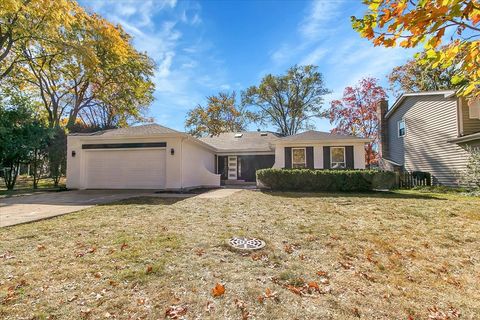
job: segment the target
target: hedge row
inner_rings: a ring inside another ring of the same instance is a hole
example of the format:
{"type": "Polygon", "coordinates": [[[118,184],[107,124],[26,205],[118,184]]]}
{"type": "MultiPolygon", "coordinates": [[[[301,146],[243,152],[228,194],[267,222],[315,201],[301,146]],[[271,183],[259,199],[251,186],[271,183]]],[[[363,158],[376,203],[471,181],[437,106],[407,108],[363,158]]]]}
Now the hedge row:
{"type": "Polygon", "coordinates": [[[300,169],[262,169],[257,171],[257,179],[264,185],[274,190],[318,191],[369,191],[375,189],[389,189],[396,187],[396,176],[394,172],[387,172],[371,170],[322,170],[300,169]]]}

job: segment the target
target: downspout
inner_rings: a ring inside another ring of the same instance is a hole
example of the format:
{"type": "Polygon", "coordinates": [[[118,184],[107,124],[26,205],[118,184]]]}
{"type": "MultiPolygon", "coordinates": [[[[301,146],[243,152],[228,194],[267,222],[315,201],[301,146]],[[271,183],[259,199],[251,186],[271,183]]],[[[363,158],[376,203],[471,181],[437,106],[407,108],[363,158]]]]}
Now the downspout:
{"type": "Polygon", "coordinates": [[[180,156],[181,170],[180,174],[181,176],[181,184],[180,188],[182,192],[183,190],[183,184],[184,186],[183,175],[184,166],[183,159],[183,145],[185,138],[186,137],[182,137],[181,142],[180,156]]]}

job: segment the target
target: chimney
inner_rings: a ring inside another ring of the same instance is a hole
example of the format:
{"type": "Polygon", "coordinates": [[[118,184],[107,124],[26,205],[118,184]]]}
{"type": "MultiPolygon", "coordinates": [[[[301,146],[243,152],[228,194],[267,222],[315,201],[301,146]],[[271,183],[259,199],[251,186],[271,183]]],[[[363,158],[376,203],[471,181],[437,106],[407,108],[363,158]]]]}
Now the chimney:
{"type": "Polygon", "coordinates": [[[389,133],[387,120],[386,120],[385,116],[388,110],[388,100],[382,100],[378,102],[377,107],[378,126],[379,134],[379,154],[380,158],[384,158],[389,159],[389,152],[388,133],[389,133]]]}

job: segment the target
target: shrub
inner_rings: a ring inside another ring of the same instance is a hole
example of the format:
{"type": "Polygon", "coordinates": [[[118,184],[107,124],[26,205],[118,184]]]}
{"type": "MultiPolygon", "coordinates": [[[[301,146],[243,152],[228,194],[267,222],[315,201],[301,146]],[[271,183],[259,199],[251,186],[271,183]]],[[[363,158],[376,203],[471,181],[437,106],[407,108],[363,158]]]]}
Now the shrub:
{"type": "Polygon", "coordinates": [[[472,190],[480,190],[480,148],[467,148],[470,154],[467,163],[466,168],[461,177],[461,183],[467,187],[472,190]]]}
{"type": "Polygon", "coordinates": [[[300,169],[275,169],[262,169],[257,171],[257,179],[266,186],[274,190],[322,191],[367,191],[379,188],[391,188],[395,186],[396,178],[395,173],[370,170],[322,170],[300,169]]]}

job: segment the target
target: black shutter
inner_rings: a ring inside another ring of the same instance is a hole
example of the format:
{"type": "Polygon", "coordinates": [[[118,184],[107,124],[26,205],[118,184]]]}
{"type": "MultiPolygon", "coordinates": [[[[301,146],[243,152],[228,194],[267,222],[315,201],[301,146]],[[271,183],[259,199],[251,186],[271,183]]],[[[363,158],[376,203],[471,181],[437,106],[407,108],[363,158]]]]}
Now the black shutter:
{"type": "Polygon", "coordinates": [[[284,148],[285,152],[285,168],[289,168],[288,169],[292,168],[292,148],[290,147],[286,147],[284,148]]]}
{"type": "Polygon", "coordinates": [[[354,150],[353,146],[347,146],[345,147],[346,167],[348,169],[354,169],[354,150]]]}
{"type": "Polygon", "coordinates": [[[330,155],[330,147],[326,146],[324,146],[323,149],[323,168],[325,169],[329,169],[331,168],[330,155]]]}
{"type": "Polygon", "coordinates": [[[306,147],[306,167],[309,169],[314,169],[314,154],[313,147],[306,147]]]}

